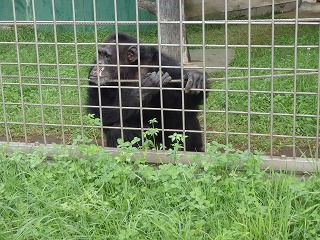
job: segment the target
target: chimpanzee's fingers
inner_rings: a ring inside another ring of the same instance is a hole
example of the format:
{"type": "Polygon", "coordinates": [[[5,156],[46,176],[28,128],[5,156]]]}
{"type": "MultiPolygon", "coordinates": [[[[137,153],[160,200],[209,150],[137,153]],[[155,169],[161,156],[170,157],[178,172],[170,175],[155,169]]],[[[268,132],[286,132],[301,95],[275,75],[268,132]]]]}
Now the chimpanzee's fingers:
{"type": "Polygon", "coordinates": [[[186,73],[184,77],[185,80],[188,79],[187,83],[185,87],[185,92],[194,95],[198,95],[203,87],[203,80],[204,82],[203,76],[200,72],[196,71],[190,71],[186,73]],[[195,90],[198,89],[200,90],[195,90]]]}
{"type": "Polygon", "coordinates": [[[201,92],[198,90],[194,90],[196,89],[200,89],[194,84],[192,87],[191,91],[190,89],[190,94],[193,95],[197,95],[201,92]]]}
{"type": "Polygon", "coordinates": [[[163,85],[164,85],[168,83],[173,79],[171,77],[167,72],[163,74],[162,76],[162,80],[163,82],[162,81],[163,85]]]}
{"type": "Polygon", "coordinates": [[[198,95],[202,89],[203,87],[203,80],[201,76],[198,76],[200,77],[196,80],[194,85],[193,88],[198,89],[200,90],[193,90],[191,94],[198,95]]]}
{"type": "Polygon", "coordinates": [[[203,89],[203,85],[204,81],[203,76],[199,75],[199,77],[196,82],[196,88],[200,90],[203,89]]]}
{"type": "Polygon", "coordinates": [[[141,83],[143,87],[150,87],[156,85],[154,84],[158,84],[159,80],[156,72],[150,72],[152,73],[147,73],[142,79],[141,83]]]}
{"type": "Polygon", "coordinates": [[[192,88],[193,84],[193,80],[190,78],[189,78],[186,84],[185,89],[185,93],[189,93],[191,88],[192,88]]]}

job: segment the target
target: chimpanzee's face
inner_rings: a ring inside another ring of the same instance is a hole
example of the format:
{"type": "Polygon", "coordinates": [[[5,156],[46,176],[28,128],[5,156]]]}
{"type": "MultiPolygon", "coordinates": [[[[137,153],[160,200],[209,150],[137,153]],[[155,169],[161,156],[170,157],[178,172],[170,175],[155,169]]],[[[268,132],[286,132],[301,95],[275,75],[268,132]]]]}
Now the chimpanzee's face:
{"type": "Polygon", "coordinates": [[[132,68],[123,66],[126,65],[137,65],[137,46],[132,44],[132,46],[124,44],[115,45],[115,39],[111,39],[105,43],[103,46],[98,49],[99,56],[96,62],[97,65],[92,68],[90,72],[89,79],[92,83],[93,82],[98,85],[104,85],[108,84],[112,80],[118,80],[118,64],[120,68],[120,76],[125,78],[128,77],[128,72],[135,72],[132,68]],[[117,51],[119,51],[119,56],[117,56],[117,51]],[[119,57],[119,63],[118,59],[119,57]]]}
{"type": "Polygon", "coordinates": [[[96,60],[97,65],[92,68],[90,72],[89,78],[90,80],[98,85],[98,82],[100,82],[100,85],[105,85],[108,81],[119,78],[118,77],[117,70],[117,59],[116,46],[114,45],[104,45],[98,49],[99,56],[97,62],[96,60]]]}

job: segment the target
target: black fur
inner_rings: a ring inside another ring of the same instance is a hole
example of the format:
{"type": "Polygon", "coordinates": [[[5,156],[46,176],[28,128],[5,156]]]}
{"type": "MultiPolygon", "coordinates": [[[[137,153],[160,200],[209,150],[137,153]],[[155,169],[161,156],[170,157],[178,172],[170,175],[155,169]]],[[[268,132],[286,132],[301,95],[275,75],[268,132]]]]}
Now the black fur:
{"type": "MultiPolygon", "coordinates": [[[[205,78],[201,72],[197,71],[184,71],[184,75],[182,78],[180,64],[172,58],[164,54],[161,55],[162,72],[159,72],[159,67],[140,67],[141,76],[138,76],[138,67],[120,67],[120,79],[140,79],[142,87],[159,87],[161,79],[163,88],[162,92],[163,108],[181,111],[177,111],[163,110],[164,129],[174,129],[171,131],[165,130],[165,145],[170,148],[171,140],[167,137],[175,132],[182,133],[183,125],[182,110],[182,95],[184,95],[185,125],[185,130],[201,130],[198,118],[197,113],[188,111],[188,109],[197,109],[203,100],[203,84],[205,84],[205,78]],[[181,82],[170,82],[172,79],[184,79],[184,90],[181,86],[181,82]],[[168,68],[165,66],[179,66],[176,68],[168,68]],[[165,90],[165,88],[176,88],[176,90],[165,90]]],[[[110,87],[113,86],[118,86],[118,82],[110,82],[109,79],[118,79],[118,74],[117,67],[103,65],[106,67],[91,67],[89,75],[89,83],[91,87],[88,88],[88,112],[101,119],[104,126],[113,127],[111,126],[120,127],[119,89],[110,87]],[[99,106],[99,92],[100,90],[101,95],[102,117],[98,108],[89,106],[99,106]],[[101,88],[97,88],[98,81],[100,81],[101,88]]],[[[135,109],[122,109],[123,127],[141,128],[140,113],[139,107],[140,103],[139,88],[121,88],[121,99],[122,107],[135,107],[135,109]]],[[[156,118],[158,122],[155,127],[161,129],[161,115],[160,90],[149,88],[147,89],[142,89],[142,103],[144,108],[156,108],[152,110],[143,109],[143,121],[144,127],[151,127],[148,122],[151,119],[156,118]]],[[[138,64],[137,53],[136,38],[126,34],[118,33],[118,43],[133,43],[129,46],[119,45],[119,64],[136,66],[138,64]]],[[[99,49],[99,65],[108,64],[117,64],[117,47],[109,43],[115,43],[116,35],[111,35],[99,49]]],[[[140,65],[159,65],[159,53],[156,48],[149,46],[140,46],[140,65]]],[[[191,151],[202,151],[202,140],[201,133],[190,132],[186,132],[187,137],[186,142],[186,150],[191,151]]],[[[104,131],[107,137],[107,147],[116,147],[118,138],[122,138],[120,129],[110,128],[105,128],[104,131]]],[[[124,141],[130,141],[135,137],[141,138],[141,130],[124,129],[124,141]]],[[[122,82],[120,86],[138,86],[138,82],[134,83],[122,82]]],[[[161,131],[155,140],[158,145],[162,142],[162,133],[161,131]]]]}

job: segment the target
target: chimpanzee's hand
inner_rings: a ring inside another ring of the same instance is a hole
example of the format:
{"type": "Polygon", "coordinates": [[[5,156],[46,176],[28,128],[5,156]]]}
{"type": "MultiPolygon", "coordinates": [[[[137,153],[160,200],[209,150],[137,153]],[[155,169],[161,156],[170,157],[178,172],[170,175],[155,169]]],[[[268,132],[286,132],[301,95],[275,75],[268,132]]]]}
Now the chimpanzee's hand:
{"type": "Polygon", "coordinates": [[[187,82],[185,86],[185,93],[188,93],[194,95],[198,95],[204,88],[204,84],[205,78],[208,76],[203,76],[203,73],[199,71],[188,71],[184,76],[184,80],[187,80],[187,82]],[[195,89],[199,89],[200,90],[195,90],[195,89]]]}
{"type": "Polygon", "coordinates": [[[165,73],[163,73],[160,71],[156,72],[147,73],[144,77],[143,77],[141,81],[141,85],[144,87],[160,87],[160,81],[162,81],[162,86],[164,86],[172,80],[172,79],[167,72],[165,73]]]}
{"type": "MultiPolygon", "coordinates": [[[[160,87],[160,81],[162,81],[162,86],[164,86],[168,84],[172,79],[167,72],[163,73],[160,71],[157,72],[155,72],[147,73],[141,80],[141,86],[144,87],[160,87]]],[[[145,88],[141,90],[141,95],[140,97],[139,91],[135,91],[136,99],[140,99],[141,96],[144,104],[148,103],[151,100],[153,95],[158,93],[160,89],[145,88]]]]}

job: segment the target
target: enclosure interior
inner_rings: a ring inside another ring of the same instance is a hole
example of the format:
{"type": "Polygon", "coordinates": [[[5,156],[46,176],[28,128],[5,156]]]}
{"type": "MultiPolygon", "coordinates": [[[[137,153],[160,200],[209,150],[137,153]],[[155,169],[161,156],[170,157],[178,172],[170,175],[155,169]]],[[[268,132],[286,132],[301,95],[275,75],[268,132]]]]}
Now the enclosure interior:
{"type": "MultiPolygon", "coordinates": [[[[9,6],[0,11],[9,11],[7,18],[0,21],[0,141],[10,143],[54,143],[71,144],[78,139],[91,139],[89,142],[105,146],[106,138],[103,133],[104,125],[87,112],[88,71],[92,67],[97,65],[92,62],[99,56],[98,50],[106,37],[113,33],[124,32],[140,39],[137,46],[153,46],[161,52],[166,47],[179,47],[181,55],[179,60],[180,68],[195,69],[208,74],[208,86],[201,89],[205,96],[198,112],[204,149],[213,141],[225,144],[231,144],[237,149],[255,151],[261,151],[270,156],[290,156],[295,157],[306,156],[318,159],[319,145],[320,76],[319,71],[319,18],[309,17],[300,17],[298,0],[294,11],[288,14],[276,13],[274,1],[270,1],[271,13],[264,16],[253,16],[249,1],[249,9],[246,16],[232,17],[227,10],[222,17],[215,19],[205,16],[206,1],[202,1],[202,15],[193,19],[184,18],[184,14],[181,10],[177,21],[161,20],[139,8],[138,1],[132,1],[125,7],[122,1],[111,1],[108,7],[98,1],[89,1],[82,3],[74,0],[66,2],[58,1],[46,1],[46,5],[31,1],[22,7],[19,1],[12,0],[9,6]],[[180,43],[172,44],[163,42],[162,26],[174,24],[179,28],[180,43]],[[183,53],[186,46],[191,55],[191,63],[185,63],[183,53]],[[62,15],[60,9],[65,9],[62,15]],[[186,43],[183,36],[187,36],[186,43]]],[[[135,88],[142,92],[143,86],[137,81],[138,85],[134,87],[121,85],[119,76],[116,80],[120,97],[122,89],[135,88]]],[[[181,112],[183,121],[188,121],[186,115],[188,109],[172,110],[181,112]]],[[[143,107],[142,99],[139,107],[132,107],[139,111],[142,117],[143,107]]],[[[151,129],[140,126],[135,130],[146,131],[151,129]]],[[[187,136],[189,131],[183,125],[182,132],[187,136]]],[[[127,128],[121,124],[117,128],[122,132],[127,128]]],[[[116,41],[115,45],[118,49],[122,45],[116,41]]],[[[184,102],[184,92],[181,86],[182,100],[184,102]]],[[[162,112],[166,110],[163,106],[158,109],[162,112]]],[[[159,90],[161,94],[164,87],[160,85],[159,90]]],[[[225,0],[225,11],[229,5],[225,0]]],[[[138,62],[139,69],[145,67],[138,62]]],[[[120,104],[119,109],[127,108],[120,104]]],[[[163,123],[158,129],[164,129],[163,123]]],[[[120,72],[121,65],[116,66],[120,72]]],[[[98,88],[106,88],[100,84],[98,88]]],[[[107,106],[100,106],[101,110],[107,106]]]]}

